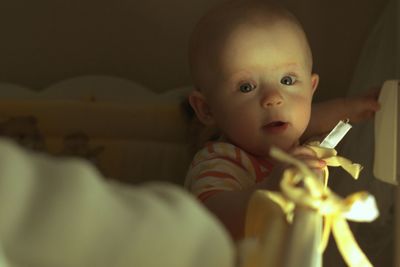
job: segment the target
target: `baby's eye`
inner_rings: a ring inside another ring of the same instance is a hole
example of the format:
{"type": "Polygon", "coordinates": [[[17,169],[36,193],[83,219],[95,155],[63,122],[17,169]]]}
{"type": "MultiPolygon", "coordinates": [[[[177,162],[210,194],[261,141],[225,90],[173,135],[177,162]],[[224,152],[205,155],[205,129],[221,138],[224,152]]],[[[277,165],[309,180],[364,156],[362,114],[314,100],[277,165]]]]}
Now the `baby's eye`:
{"type": "Polygon", "coordinates": [[[244,83],[240,85],[239,90],[243,93],[247,93],[255,89],[257,87],[254,84],[250,83],[244,83]]]}
{"type": "Polygon", "coordinates": [[[281,84],[286,85],[292,85],[296,82],[296,78],[293,76],[285,76],[281,79],[280,83],[281,81],[281,84]]]}

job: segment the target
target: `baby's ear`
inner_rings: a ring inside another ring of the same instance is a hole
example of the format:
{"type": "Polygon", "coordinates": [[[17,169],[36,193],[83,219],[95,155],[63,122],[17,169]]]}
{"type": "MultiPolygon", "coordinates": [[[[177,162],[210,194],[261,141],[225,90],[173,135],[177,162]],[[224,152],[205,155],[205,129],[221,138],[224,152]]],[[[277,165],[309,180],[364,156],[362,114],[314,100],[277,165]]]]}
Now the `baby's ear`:
{"type": "Polygon", "coordinates": [[[311,77],[312,92],[314,93],[319,83],[319,75],[315,73],[313,73],[311,77]]]}
{"type": "Polygon", "coordinates": [[[209,126],[213,125],[214,123],[214,119],[211,112],[210,108],[204,96],[201,92],[197,90],[194,90],[189,94],[188,99],[190,104],[194,110],[198,118],[204,125],[209,126]]]}

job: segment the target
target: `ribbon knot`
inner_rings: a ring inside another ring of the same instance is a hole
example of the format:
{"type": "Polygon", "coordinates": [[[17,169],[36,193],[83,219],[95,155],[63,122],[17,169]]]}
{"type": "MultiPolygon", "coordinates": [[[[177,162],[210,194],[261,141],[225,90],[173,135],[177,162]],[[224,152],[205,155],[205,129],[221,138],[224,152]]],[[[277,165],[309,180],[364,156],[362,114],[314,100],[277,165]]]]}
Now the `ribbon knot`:
{"type": "MultiPolygon", "coordinates": [[[[256,216],[257,212],[251,206],[260,208],[259,203],[254,204],[254,201],[260,200],[260,196],[271,200],[279,205],[285,214],[288,221],[292,222],[295,207],[300,206],[312,209],[323,216],[324,222],[322,238],[319,248],[320,252],[324,251],[327,245],[331,231],[342,256],[347,264],[352,267],[365,266],[372,266],[368,259],[358,245],[346,220],[362,222],[369,222],[375,219],[379,215],[374,197],[367,192],[357,192],[345,198],[343,198],[333,192],[327,187],[327,183],[329,174],[327,166],[324,170],[324,182],[302,162],[296,159],[277,148],[271,148],[271,156],[281,161],[295,166],[284,171],[281,183],[281,193],[262,190],[257,190],[258,197],[253,198],[250,202],[248,216],[256,216]]],[[[343,157],[337,156],[336,150],[317,146],[319,145],[314,143],[307,145],[316,152],[318,158],[322,159],[326,162],[328,166],[340,166],[350,174],[353,178],[357,179],[362,168],[360,164],[355,164],[343,157]]],[[[247,222],[251,221],[251,218],[247,218],[247,222]]],[[[258,221],[258,225],[262,224],[258,221]]]]}

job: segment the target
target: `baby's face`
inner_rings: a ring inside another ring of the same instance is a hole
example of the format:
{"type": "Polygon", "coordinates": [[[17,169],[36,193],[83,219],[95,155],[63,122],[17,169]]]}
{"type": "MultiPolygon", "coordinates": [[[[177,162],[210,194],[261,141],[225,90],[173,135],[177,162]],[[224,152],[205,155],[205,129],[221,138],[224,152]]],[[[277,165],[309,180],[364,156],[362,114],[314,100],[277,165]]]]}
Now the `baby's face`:
{"type": "Polygon", "coordinates": [[[309,123],[312,97],[318,82],[318,76],[311,73],[311,60],[306,48],[306,44],[301,34],[289,24],[283,23],[269,28],[261,27],[256,28],[243,26],[233,32],[221,50],[221,56],[217,58],[215,66],[211,66],[215,74],[211,79],[212,83],[205,94],[213,119],[225,138],[245,150],[255,155],[266,157],[272,144],[286,150],[296,144],[309,123]]]}

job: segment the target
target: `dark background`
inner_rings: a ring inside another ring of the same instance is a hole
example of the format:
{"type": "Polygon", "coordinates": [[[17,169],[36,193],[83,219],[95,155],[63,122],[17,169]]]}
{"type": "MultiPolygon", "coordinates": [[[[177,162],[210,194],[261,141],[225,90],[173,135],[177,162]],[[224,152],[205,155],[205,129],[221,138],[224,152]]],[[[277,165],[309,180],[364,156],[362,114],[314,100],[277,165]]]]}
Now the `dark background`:
{"type": "MultiPolygon", "coordinates": [[[[190,85],[186,54],[187,40],[196,21],[208,8],[222,0],[170,0],[166,1],[154,0],[139,1],[135,0],[35,0],[18,0],[8,1],[0,0],[0,81],[16,83],[38,90],[60,80],[79,75],[113,75],[133,80],[157,92],[161,92],[182,86],[190,85]]],[[[307,33],[313,50],[315,71],[320,74],[321,81],[316,99],[324,99],[345,94],[351,81],[352,75],[363,43],[387,1],[388,0],[340,0],[336,1],[320,0],[281,0],[299,18],[307,33]]]]}

